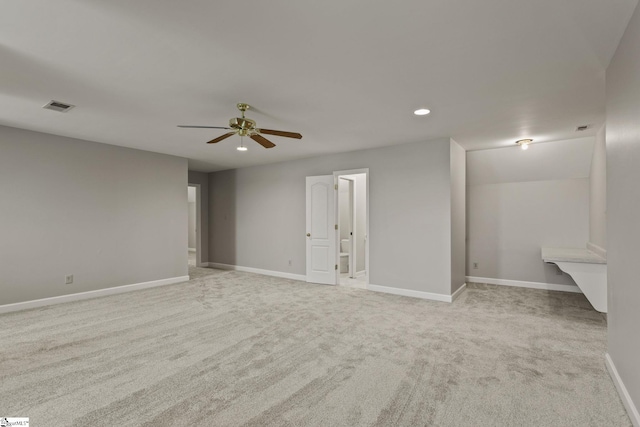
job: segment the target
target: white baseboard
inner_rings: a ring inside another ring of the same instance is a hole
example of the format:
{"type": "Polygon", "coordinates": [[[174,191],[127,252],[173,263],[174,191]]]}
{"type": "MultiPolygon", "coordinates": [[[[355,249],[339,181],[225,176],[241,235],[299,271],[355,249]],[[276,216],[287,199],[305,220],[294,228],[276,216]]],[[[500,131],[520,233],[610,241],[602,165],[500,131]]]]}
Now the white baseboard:
{"type": "Polygon", "coordinates": [[[512,280],[468,276],[467,276],[466,277],[467,283],[471,282],[497,285],[529,288],[538,289],[558,291],[577,293],[582,293],[579,287],[572,285],[552,284],[537,282],[520,281],[512,280]]]}
{"type": "Polygon", "coordinates": [[[632,422],[635,427],[640,427],[640,414],[629,394],[609,354],[605,353],[605,364],[610,375],[615,385],[619,395],[623,403],[632,422]]]}
{"type": "Polygon", "coordinates": [[[233,265],[226,264],[213,262],[208,262],[210,263],[206,263],[208,267],[217,269],[239,271],[260,274],[270,276],[283,278],[302,281],[306,281],[306,275],[295,274],[291,273],[275,271],[260,269],[256,268],[233,265]]]}
{"type": "Polygon", "coordinates": [[[184,282],[189,280],[189,275],[152,281],[101,289],[46,298],[3,305],[0,305],[0,314],[51,305],[93,298],[123,293],[132,291],[184,282]]]}
{"type": "Polygon", "coordinates": [[[466,283],[463,283],[461,287],[456,290],[451,296],[451,302],[455,301],[466,288],[466,283]]]}
{"type": "Polygon", "coordinates": [[[361,277],[366,276],[366,270],[361,270],[363,271],[358,271],[355,273],[355,277],[361,277]]]}
{"type": "MultiPolygon", "coordinates": [[[[451,302],[466,288],[466,283],[452,295],[439,294],[396,288],[367,284],[366,289],[372,291],[432,300],[444,302],[451,302]]],[[[208,262],[206,266],[213,268],[254,273],[302,281],[306,281],[306,276],[297,274],[260,269],[213,262],[208,262]]]]}
{"type": "Polygon", "coordinates": [[[453,295],[439,294],[405,289],[368,284],[366,289],[373,291],[397,295],[417,298],[451,303],[453,300],[465,287],[464,285],[453,295]]]}
{"type": "Polygon", "coordinates": [[[607,253],[606,249],[603,248],[588,241],[586,246],[588,250],[596,254],[605,259],[607,258],[607,253]]]}
{"type": "Polygon", "coordinates": [[[188,252],[196,252],[196,248],[188,248],[188,252]]]}

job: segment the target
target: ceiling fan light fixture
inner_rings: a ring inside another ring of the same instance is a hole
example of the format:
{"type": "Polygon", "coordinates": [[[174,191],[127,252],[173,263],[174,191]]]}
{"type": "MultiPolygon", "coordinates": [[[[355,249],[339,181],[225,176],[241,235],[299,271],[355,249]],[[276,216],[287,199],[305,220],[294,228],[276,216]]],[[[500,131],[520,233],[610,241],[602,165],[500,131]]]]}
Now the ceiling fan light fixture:
{"type": "Polygon", "coordinates": [[[527,150],[530,143],[534,142],[533,141],[532,139],[523,139],[516,141],[516,144],[520,146],[522,150],[527,150]]]}
{"type": "Polygon", "coordinates": [[[430,114],[431,111],[428,109],[422,108],[414,111],[414,115],[416,115],[421,116],[430,114]]]}
{"type": "Polygon", "coordinates": [[[244,146],[243,142],[243,138],[244,136],[242,132],[240,133],[241,139],[240,147],[239,145],[237,148],[237,150],[243,152],[248,150],[246,146],[244,146]]]}

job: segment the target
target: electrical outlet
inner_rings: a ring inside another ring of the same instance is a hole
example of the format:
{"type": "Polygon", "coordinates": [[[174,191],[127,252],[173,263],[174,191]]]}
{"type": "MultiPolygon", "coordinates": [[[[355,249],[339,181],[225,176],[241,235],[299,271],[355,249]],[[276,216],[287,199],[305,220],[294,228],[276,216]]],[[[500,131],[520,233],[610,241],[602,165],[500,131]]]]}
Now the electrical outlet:
{"type": "Polygon", "coordinates": [[[74,279],[73,275],[69,275],[65,276],[65,284],[72,284],[74,279]]]}
{"type": "Polygon", "coordinates": [[[473,269],[478,269],[478,264],[479,263],[475,262],[473,264],[473,269]]]}

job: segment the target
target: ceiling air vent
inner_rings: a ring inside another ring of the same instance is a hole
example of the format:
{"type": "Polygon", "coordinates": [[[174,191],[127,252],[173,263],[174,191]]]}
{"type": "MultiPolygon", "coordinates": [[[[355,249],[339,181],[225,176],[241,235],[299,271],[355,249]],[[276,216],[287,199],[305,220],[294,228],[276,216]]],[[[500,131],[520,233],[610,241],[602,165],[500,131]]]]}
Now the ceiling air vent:
{"type": "Polygon", "coordinates": [[[57,101],[53,100],[42,107],[45,109],[47,109],[59,112],[66,112],[73,108],[75,106],[73,105],[64,103],[57,101]]]}
{"type": "Polygon", "coordinates": [[[586,130],[590,128],[590,125],[581,125],[576,127],[576,132],[586,131],[586,130]]]}

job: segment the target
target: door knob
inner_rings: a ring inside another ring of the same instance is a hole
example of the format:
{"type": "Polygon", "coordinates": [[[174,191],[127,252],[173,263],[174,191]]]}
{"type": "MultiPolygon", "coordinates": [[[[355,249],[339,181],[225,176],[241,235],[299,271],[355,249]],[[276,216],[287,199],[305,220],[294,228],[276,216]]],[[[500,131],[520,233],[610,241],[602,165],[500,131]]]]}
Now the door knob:
{"type": "Polygon", "coordinates": [[[309,233],[306,234],[307,237],[311,237],[311,234],[309,233]]]}

